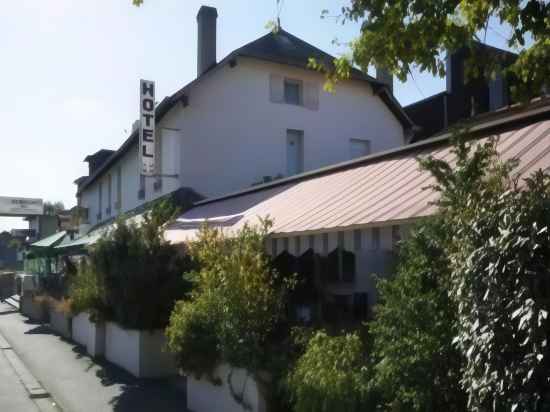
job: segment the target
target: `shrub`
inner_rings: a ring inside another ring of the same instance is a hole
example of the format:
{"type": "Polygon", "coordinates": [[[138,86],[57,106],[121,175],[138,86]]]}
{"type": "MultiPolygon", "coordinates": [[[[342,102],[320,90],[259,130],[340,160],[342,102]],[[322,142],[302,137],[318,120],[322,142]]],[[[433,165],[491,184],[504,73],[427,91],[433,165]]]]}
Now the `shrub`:
{"type": "Polygon", "coordinates": [[[181,246],[172,245],[163,238],[164,222],[175,214],[175,210],[162,201],[153,208],[151,212],[144,214],[142,222],[138,224],[121,219],[116,223],[115,227],[98,241],[91,249],[89,255],[89,265],[76,277],[71,296],[75,303],[75,308],[81,310],[91,309],[127,328],[142,329],[153,329],[164,328],[167,324],[175,302],[185,296],[191,286],[184,279],[182,275],[191,268],[191,262],[181,246]]]}
{"type": "Polygon", "coordinates": [[[454,169],[444,162],[432,159],[426,160],[425,165],[437,179],[436,189],[441,192],[440,211],[453,238],[447,251],[451,264],[450,293],[457,305],[458,328],[456,342],[466,359],[462,372],[462,383],[469,396],[469,410],[476,411],[550,411],[550,349],[548,342],[550,332],[550,277],[548,269],[550,265],[550,178],[540,172],[527,179],[521,188],[513,177],[514,163],[503,163],[498,160],[494,141],[473,148],[462,141],[455,149],[458,164],[454,169]]]}
{"type": "Polygon", "coordinates": [[[205,227],[201,229],[198,241],[190,246],[190,253],[201,269],[190,275],[196,285],[188,302],[179,302],[173,312],[167,332],[170,349],[178,354],[180,365],[185,371],[199,376],[212,373],[218,362],[226,362],[235,367],[241,367],[254,374],[260,371],[269,358],[269,339],[284,314],[284,301],[288,287],[287,283],[278,281],[278,275],[271,269],[268,258],[265,253],[265,238],[268,232],[269,222],[264,222],[261,227],[246,226],[232,237],[226,236],[221,230],[205,227]],[[200,346],[201,360],[197,359],[194,350],[200,346]]]}
{"type": "Polygon", "coordinates": [[[445,252],[449,232],[441,219],[433,218],[415,228],[407,239],[400,244],[399,263],[395,277],[378,281],[380,301],[376,308],[376,316],[369,326],[373,341],[373,356],[376,361],[376,384],[383,396],[383,410],[398,411],[436,412],[443,410],[460,412],[466,410],[466,393],[460,388],[461,368],[464,360],[452,341],[457,332],[457,321],[456,306],[448,295],[450,279],[450,263],[445,252]]]}
{"type": "Polygon", "coordinates": [[[294,404],[294,412],[321,412],[344,411],[350,412],[375,410],[373,394],[369,385],[371,380],[370,369],[367,363],[365,347],[357,333],[352,333],[332,337],[321,331],[317,331],[307,345],[305,352],[289,375],[288,383],[294,404]]]}
{"type": "Polygon", "coordinates": [[[77,314],[81,312],[88,311],[92,319],[96,321],[103,319],[107,310],[105,306],[105,290],[104,279],[96,270],[92,269],[85,260],[79,266],[77,273],[72,279],[69,289],[69,294],[71,302],[71,309],[72,313],[77,314]]]}
{"type": "Polygon", "coordinates": [[[194,374],[197,379],[204,375],[215,381],[212,373],[220,361],[220,355],[219,351],[220,343],[216,331],[216,324],[215,315],[212,311],[212,305],[207,301],[207,297],[202,296],[193,301],[177,301],[171,316],[167,333],[170,348],[177,356],[178,362],[186,371],[194,374]]]}

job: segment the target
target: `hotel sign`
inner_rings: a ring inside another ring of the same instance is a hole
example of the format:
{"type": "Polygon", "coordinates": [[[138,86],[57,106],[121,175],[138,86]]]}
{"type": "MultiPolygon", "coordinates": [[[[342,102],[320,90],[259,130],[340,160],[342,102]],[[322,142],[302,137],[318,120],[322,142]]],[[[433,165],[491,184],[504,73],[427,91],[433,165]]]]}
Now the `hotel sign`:
{"type": "Polygon", "coordinates": [[[139,135],[140,147],[139,145],[141,163],[140,166],[140,174],[147,176],[151,176],[155,174],[155,160],[156,152],[155,147],[156,143],[155,134],[155,83],[152,81],[140,80],[140,116],[139,135]]]}
{"type": "Polygon", "coordinates": [[[44,211],[43,203],[42,199],[27,198],[11,197],[0,197],[0,216],[23,216],[42,215],[44,211]]]}

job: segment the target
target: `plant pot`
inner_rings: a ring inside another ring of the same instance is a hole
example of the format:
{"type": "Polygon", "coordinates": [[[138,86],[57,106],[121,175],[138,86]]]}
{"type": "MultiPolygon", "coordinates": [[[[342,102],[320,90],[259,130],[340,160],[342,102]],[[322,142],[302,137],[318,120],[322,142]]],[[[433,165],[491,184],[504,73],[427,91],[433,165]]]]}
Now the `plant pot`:
{"type": "Polygon", "coordinates": [[[226,364],[222,364],[215,369],[214,377],[219,378],[221,385],[215,385],[206,377],[197,380],[194,376],[187,376],[187,407],[194,412],[207,412],[214,411],[235,412],[241,412],[245,410],[252,412],[265,412],[267,409],[265,398],[262,393],[260,385],[256,381],[246,370],[238,368],[233,368],[226,364]],[[237,401],[236,397],[242,399],[242,401],[237,401]]]}
{"type": "Polygon", "coordinates": [[[54,307],[49,306],[49,310],[50,328],[55,332],[61,336],[67,339],[71,339],[71,316],[64,312],[58,310],[54,307]]]}
{"type": "Polygon", "coordinates": [[[82,312],[72,318],[72,340],[85,347],[88,354],[93,357],[102,357],[105,353],[105,323],[103,322],[95,323],[90,320],[90,316],[87,312],[82,312]]]}
{"type": "Polygon", "coordinates": [[[48,313],[47,306],[42,302],[36,302],[31,294],[25,294],[20,297],[20,310],[22,314],[26,316],[31,320],[37,322],[47,322],[48,318],[48,313]]]}
{"type": "Polygon", "coordinates": [[[163,378],[177,375],[177,369],[175,356],[166,350],[166,338],[163,330],[146,331],[146,330],[125,329],[116,323],[107,321],[105,331],[106,340],[105,353],[106,359],[129,372],[136,377],[143,378],[163,378]]]}

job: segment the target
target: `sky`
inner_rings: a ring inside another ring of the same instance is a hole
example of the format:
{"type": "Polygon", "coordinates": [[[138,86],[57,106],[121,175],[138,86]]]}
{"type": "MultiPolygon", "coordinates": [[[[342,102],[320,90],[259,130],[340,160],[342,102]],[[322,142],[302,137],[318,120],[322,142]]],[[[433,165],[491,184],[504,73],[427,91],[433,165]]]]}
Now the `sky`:
{"type": "MultiPolygon", "coordinates": [[[[117,149],[126,138],[133,122],[138,117],[139,79],[155,80],[158,100],[173,93],[196,77],[196,14],[202,4],[218,8],[218,61],[237,48],[267,33],[266,24],[277,17],[276,0],[148,0],[139,8],[132,6],[131,0],[6,0],[2,5],[0,24],[1,51],[0,76],[2,95],[0,102],[0,123],[3,127],[0,142],[0,196],[36,197],[52,201],[61,201],[69,208],[76,204],[74,179],[87,174],[86,156],[102,148],[117,149]]],[[[285,0],[280,15],[282,28],[335,56],[347,53],[346,47],[333,44],[335,38],[342,44],[351,40],[360,32],[358,24],[341,25],[333,19],[320,19],[321,11],[327,8],[334,16],[348,0],[285,0]]],[[[395,84],[395,95],[404,106],[445,89],[444,79],[435,79],[427,74],[414,73],[414,80],[395,84]]],[[[0,231],[27,227],[27,223],[19,218],[0,218],[0,231]]],[[[498,47],[504,47],[504,39],[494,32],[489,34],[487,42],[498,47]]]]}

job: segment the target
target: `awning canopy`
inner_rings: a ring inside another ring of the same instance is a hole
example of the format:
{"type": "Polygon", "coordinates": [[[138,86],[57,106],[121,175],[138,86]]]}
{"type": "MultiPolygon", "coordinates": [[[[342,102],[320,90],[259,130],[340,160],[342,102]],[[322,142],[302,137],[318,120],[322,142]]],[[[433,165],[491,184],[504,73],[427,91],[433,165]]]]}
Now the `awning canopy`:
{"type": "Polygon", "coordinates": [[[61,231],[40,240],[31,244],[30,247],[33,248],[52,248],[58,244],[64,239],[67,234],[67,232],[65,231],[61,231]]]}
{"type": "Polygon", "coordinates": [[[97,242],[103,233],[98,231],[97,232],[83,236],[77,239],[72,240],[66,239],[55,247],[57,252],[62,253],[72,251],[76,252],[84,249],[84,248],[97,242]]]}
{"type": "MultiPolygon", "coordinates": [[[[174,243],[194,240],[201,225],[207,222],[210,226],[220,227],[229,232],[240,229],[245,223],[254,224],[261,218],[268,217],[273,220],[272,235],[276,237],[291,234],[304,234],[390,224],[421,218],[435,213],[437,208],[433,204],[438,194],[427,188],[435,182],[430,173],[420,169],[417,159],[429,155],[452,162],[454,161],[449,140],[440,138],[430,140],[378,155],[373,155],[354,161],[328,168],[321,172],[309,173],[302,177],[275,182],[258,189],[252,188],[241,193],[201,202],[181,216],[167,228],[166,238],[174,243]]],[[[550,120],[543,120],[496,135],[499,155],[504,160],[516,158],[520,161],[517,171],[520,175],[527,176],[539,169],[547,170],[550,165],[550,120]]],[[[489,137],[478,139],[481,143],[489,137]]]]}

